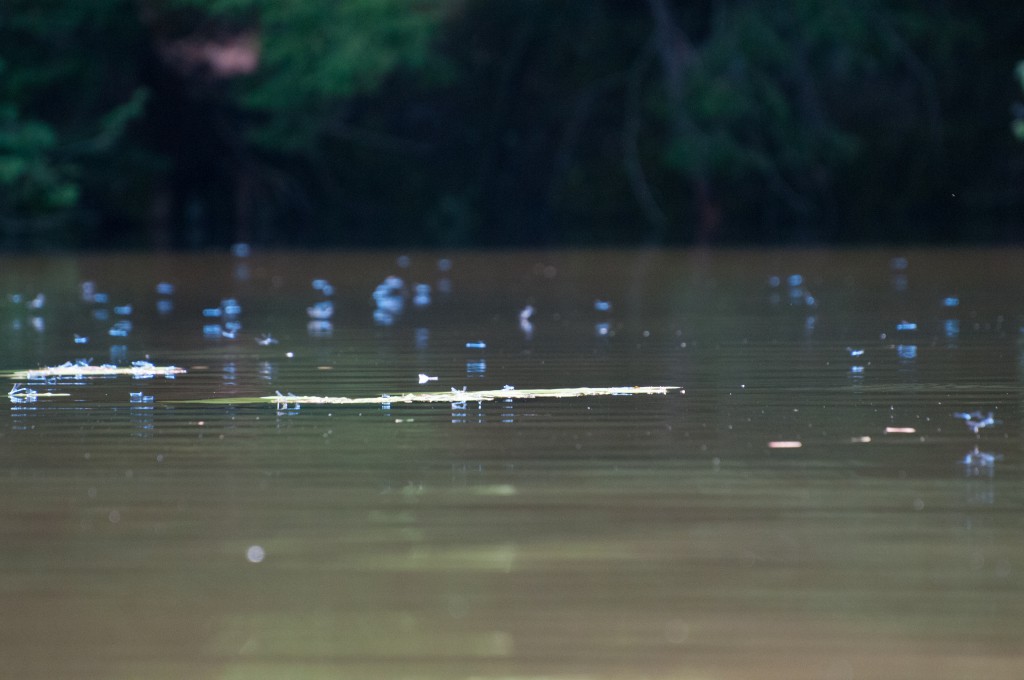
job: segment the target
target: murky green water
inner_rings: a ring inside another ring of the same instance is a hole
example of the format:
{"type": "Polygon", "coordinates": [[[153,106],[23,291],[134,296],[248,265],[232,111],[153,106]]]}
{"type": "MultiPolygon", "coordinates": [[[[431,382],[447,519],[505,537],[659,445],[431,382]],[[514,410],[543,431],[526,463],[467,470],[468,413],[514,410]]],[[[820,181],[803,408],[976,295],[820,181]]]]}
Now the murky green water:
{"type": "Polygon", "coordinates": [[[29,386],[69,397],[6,400],[0,431],[0,648],[5,678],[1018,678],[1024,665],[1024,500],[1021,435],[1024,303],[1021,252],[453,254],[450,271],[439,271],[437,254],[412,253],[406,268],[391,254],[0,259],[0,369],[24,369],[82,358],[124,365],[143,360],[187,368],[177,379],[89,378],[29,386]],[[680,384],[686,394],[356,407],[193,404],[189,400],[274,394],[369,396],[451,388],[487,389],[680,384]],[[400,312],[374,305],[373,290],[392,273],[409,289],[400,312]],[[998,421],[975,434],[955,413],[975,411],[998,421]],[[329,298],[335,306],[329,325],[310,319],[306,308],[329,298]],[[429,304],[415,305],[413,283],[430,283],[429,304]],[[330,298],[311,284],[320,277],[334,287],[330,298]]]}

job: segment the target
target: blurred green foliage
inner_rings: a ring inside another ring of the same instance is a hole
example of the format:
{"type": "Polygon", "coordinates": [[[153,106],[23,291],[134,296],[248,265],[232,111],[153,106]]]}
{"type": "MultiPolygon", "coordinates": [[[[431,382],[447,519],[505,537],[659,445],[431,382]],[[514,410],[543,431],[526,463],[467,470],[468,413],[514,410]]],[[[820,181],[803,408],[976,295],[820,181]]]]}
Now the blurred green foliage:
{"type": "Polygon", "coordinates": [[[282,2],[276,0],[175,0],[175,4],[239,26],[259,26],[260,69],[234,89],[237,102],[255,117],[248,134],[257,145],[270,151],[307,152],[316,146],[324,134],[330,134],[337,118],[352,98],[375,90],[385,79],[398,69],[417,69],[422,77],[441,66],[431,41],[452,0],[344,0],[305,0],[301,2],[282,2]]]}
{"type": "MultiPolygon", "coordinates": [[[[923,7],[906,0],[768,1],[597,0],[304,0],[8,0],[0,6],[0,247],[207,247],[243,240],[272,245],[475,245],[763,243],[1016,239],[1024,205],[1024,169],[1005,127],[1006,112],[1018,96],[1002,77],[1017,62],[1024,10],[994,0],[923,7]]],[[[1014,113],[1014,134],[1024,139],[1024,117],[1014,113]]]]}

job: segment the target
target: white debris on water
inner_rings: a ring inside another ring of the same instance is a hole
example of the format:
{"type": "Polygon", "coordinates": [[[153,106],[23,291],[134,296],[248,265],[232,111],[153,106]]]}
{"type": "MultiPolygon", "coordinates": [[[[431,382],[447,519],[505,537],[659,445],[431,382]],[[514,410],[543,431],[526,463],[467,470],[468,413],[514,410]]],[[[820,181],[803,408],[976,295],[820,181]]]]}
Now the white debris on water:
{"type": "Polygon", "coordinates": [[[953,413],[953,417],[963,420],[965,424],[976,436],[980,430],[999,424],[1001,421],[994,418],[992,411],[985,414],[979,411],[972,412],[957,412],[953,413]]]}
{"type": "Polygon", "coordinates": [[[307,308],[307,314],[310,319],[317,320],[326,320],[331,319],[335,311],[333,302],[329,301],[320,301],[307,308]]]}

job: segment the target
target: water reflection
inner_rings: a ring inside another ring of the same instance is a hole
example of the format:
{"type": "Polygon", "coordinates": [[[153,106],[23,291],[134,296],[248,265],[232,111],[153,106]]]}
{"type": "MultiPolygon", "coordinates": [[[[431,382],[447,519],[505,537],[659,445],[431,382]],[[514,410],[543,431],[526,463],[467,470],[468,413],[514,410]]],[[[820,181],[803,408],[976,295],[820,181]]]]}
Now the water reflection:
{"type": "Polygon", "coordinates": [[[995,463],[1004,457],[1000,454],[996,454],[980,451],[976,445],[972,450],[968,452],[962,461],[964,468],[965,474],[970,477],[994,477],[995,463]]]}
{"type": "Polygon", "coordinates": [[[534,309],[532,305],[526,305],[519,313],[518,317],[519,323],[519,327],[523,335],[524,339],[528,341],[532,339],[533,335],[534,327],[531,320],[534,312],[534,309]]]}
{"type": "Polygon", "coordinates": [[[130,415],[132,424],[132,436],[147,438],[152,437],[155,428],[154,419],[154,415],[153,396],[140,393],[131,393],[130,415]]]}

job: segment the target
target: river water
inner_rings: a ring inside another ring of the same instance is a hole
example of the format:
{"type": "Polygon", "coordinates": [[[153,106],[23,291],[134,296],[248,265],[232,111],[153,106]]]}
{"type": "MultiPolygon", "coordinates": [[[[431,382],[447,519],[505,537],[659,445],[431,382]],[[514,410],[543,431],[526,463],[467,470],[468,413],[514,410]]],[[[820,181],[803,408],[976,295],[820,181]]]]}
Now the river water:
{"type": "Polygon", "coordinates": [[[1024,269],[1017,251],[798,251],[794,252],[604,251],[513,253],[339,253],[0,257],[0,370],[16,371],[83,359],[125,367],[138,360],[187,369],[173,378],[82,377],[45,381],[7,377],[0,435],[0,652],[6,678],[653,678],[1020,678],[1024,664],[1024,500],[1021,435],[1024,358],[1024,269]],[[498,389],[677,385],[668,394],[379,405],[303,405],[245,402],[273,394],[366,397],[430,390],[498,389]]]}

